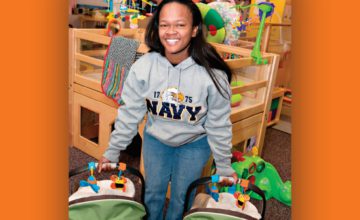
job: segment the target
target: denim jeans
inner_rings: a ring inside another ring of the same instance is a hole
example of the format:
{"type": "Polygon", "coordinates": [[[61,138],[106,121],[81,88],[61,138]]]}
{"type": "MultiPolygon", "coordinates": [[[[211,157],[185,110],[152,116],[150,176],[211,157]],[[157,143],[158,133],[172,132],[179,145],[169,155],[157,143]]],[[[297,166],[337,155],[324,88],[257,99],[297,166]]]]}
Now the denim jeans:
{"type": "MultiPolygon", "coordinates": [[[[171,191],[170,200],[165,219],[168,220],[180,220],[182,217],[184,202],[187,189],[191,182],[199,178],[200,178],[203,168],[208,160],[211,152],[206,136],[196,141],[178,147],[174,147],[164,144],[152,136],[144,132],[143,156],[145,172],[145,203],[148,209],[148,220],[159,220],[163,219],[163,210],[165,203],[167,190],[169,181],[171,181],[171,191]]],[[[189,201],[191,202],[193,198],[189,201]]]]}

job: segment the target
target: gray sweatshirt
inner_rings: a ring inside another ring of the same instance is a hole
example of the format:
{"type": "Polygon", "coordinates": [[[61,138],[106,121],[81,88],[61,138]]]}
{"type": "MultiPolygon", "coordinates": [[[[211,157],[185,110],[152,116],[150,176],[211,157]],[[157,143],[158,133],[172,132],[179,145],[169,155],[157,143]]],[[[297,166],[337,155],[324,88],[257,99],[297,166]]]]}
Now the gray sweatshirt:
{"type": "MultiPolygon", "coordinates": [[[[189,57],[174,67],[167,59],[158,53],[152,52],[144,55],[132,65],[122,91],[122,100],[126,103],[119,108],[114,130],[111,135],[109,146],[103,156],[113,162],[118,162],[120,151],[126,149],[137,132],[138,126],[147,112],[147,120],[145,131],[165,144],[176,147],[195,141],[207,135],[208,142],[211,148],[216,164],[218,175],[230,176],[235,171],[231,168],[232,128],[230,117],[231,108],[230,100],[224,98],[218,91],[205,68],[195,63],[193,59],[189,57]]],[[[229,83],[226,78],[226,74],[218,70],[214,70],[220,83],[231,92],[229,83]]]]}

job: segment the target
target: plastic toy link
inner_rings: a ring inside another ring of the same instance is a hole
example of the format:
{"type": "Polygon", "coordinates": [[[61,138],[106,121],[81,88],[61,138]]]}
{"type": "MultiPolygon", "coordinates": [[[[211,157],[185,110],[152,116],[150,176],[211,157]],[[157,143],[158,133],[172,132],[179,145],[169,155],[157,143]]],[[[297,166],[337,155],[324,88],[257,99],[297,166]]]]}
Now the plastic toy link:
{"type": "Polygon", "coordinates": [[[212,177],[211,175],[212,182],[211,180],[212,184],[210,192],[210,196],[217,202],[219,201],[219,190],[216,185],[216,184],[219,180],[219,176],[217,175],[213,175],[212,177]]]}
{"type": "Polygon", "coordinates": [[[250,196],[246,194],[245,194],[249,186],[249,180],[244,179],[240,179],[239,178],[237,182],[234,182],[232,177],[222,177],[216,174],[212,176],[211,177],[211,181],[213,185],[212,186],[210,195],[211,195],[213,199],[217,202],[219,202],[219,191],[215,184],[223,181],[226,179],[234,183],[233,184],[232,186],[227,186],[222,189],[221,192],[226,192],[232,194],[236,200],[236,204],[235,205],[243,210],[244,210],[246,202],[250,200],[250,196]]]}
{"type": "Polygon", "coordinates": [[[110,187],[113,189],[123,190],[121,191],[125,192],[126,190],[126,185],[127,180],[123,175],[123,173],[126,169],[126,164],[124,163],[119,163],[119,171],[118,175],[113,175],[109,178],[113,181],[110,187]]]}
{"type": "Polygon", "coordinates": [[[82,180],[80,181],[80,185],[81,187],[90,186],[94,192],[98,193],[98,192],[100,188],[97,184],[97,181],[94,175],[94,171],[96,168],[95,162],[89,162],[88,164],[88,168],[90,171],[90,175],[87,180],[88,181],[82,180]]]}
{"type": "Polygon", "coordinates": [[[234,196],[237,200],[236,206],[239,208],[242,208],[240,209],[244,210],[246,202],[250,200],[250,196],[246,194],[242,194],[241,192],[237,192],[233,194],[235,195],[234,196]]]}
{"type": "Polygon", "coordinates": [[[245,194],[249,186],[249,180],[241,179],[240,181],[240,185],[239,182],[236,187],[237,189],[238,190],[234,193],[233,194],[236,200],[236,206],[241,209],[244,210],[246,202],[250,200],[250,196],[247,194],[245,194]]]}
{"type": "Polygon", "coordinates": [[[255,4],[251,4],[246,6],[236,5],[235,4],[236,9],[246,9],[251,7],[254,6],[259,8],[260,24],[259,30],[257,34],[256,41],[253,49],[251,53],[251,57],[255,60],[256,64],[267,64],[268,60],[267,59],[263,59],[260,50],[260,46],[262,35],[263,30],[265,25],[265,21],[266,17],[268,17],[273,14],[274,8],[274,4],[267,2],[261,2],[263,3],[255,4]]]}

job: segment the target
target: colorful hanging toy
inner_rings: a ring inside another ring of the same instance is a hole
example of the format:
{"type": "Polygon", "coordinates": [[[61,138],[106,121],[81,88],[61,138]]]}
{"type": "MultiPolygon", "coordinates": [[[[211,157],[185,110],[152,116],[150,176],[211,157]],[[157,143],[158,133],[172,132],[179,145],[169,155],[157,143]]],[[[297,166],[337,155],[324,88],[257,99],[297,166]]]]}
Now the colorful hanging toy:
{"type": "Polygon", "coordinates": [[[127,180],[123,175],[123,174],[126,169],[126,164],[124,163],[119,163],[119,171],[118,175],[112,175],[110,178],[112,182],[110,187],[113,189],[123,190],[121,191],[125,192],[126,190],[126,184],[127,180]]]}
{"type": "Polygon", "coordinates": [[[253,6],[259,8],[260,23],[259,30],[257,34],[256,41],[253,49],[251,53],[251,57],[255,60],[256,64],[267,64],[268,60],[267,59],[263,59],[260,50],[260,46],[262,34],[265,25],[265,21],[267,17],[271,16],[273,14],[275,5],[273,3],[267,2],[261,2],[263,3],[256,4],[252,4],[245,6],[237,5],[233,6],[239,9],[246,9],[253,6]]]}
{"type": "Polygon", "coordinates": [[[246,202],[250,200],[250,196],[247,194],[245,194],[248,188],[249,182],[249,180],[243,179],[239,179],[240,183],[236,183],[235,190],[236,188],[236,192],[230,192],[228,189],[228,192],[233,194],[236,200],[236,204],[235,205],[243,210],[244,210],[245,206],[246,206],[246,202]]]}
{"type": "Polygon", "coordinates": [[[90,171],[90,175],[86,181],[85,180],[81,180],[80,183],[80,187],[83,187],[90,186],[93,191],[97,193],[99,193],[98,192],[100,188],[97,184],[97,181],[93,174],[96,167],[95,162],[89,162],[88,164],[88,168],[90,171]]]}
{"type": "MultiPolygon", "coordinates": [[[[221,192],[226,192],[232,194],[236,200],[235,205],[243,210],[244,210],[246,203],[246,202],[250,200],[250,196],[247,194],[245,194],[248,188],[249,184],[249,180],[243,179],[238,179],[238,181],[231,186],[222,187],[220,191],[221,192]]],[[[219,202],[219,191],[217,187],[216,188],[216,184],[222,181],[220,176],[216,174],[211,176],[212,187],[210,192],[210,196],[217,202],[219,202]]]]}
{"type": "Polygon", "coordinates": [[[242,209],[243,210],[244,210],[246,202],[250,200],[250,199],[249,195],[245,194],[240,193],[242,192],[237,192],[233,194],[235,195],[234,196],[237,201],[236,200],[236,205],[237,207],[242,209]]]}
{"type": "Polygon", "coordinates": [[[250,25],[251,25],[251,17],[249,20],[248,18],[244,19],[243,18],[241,14],[236,20],[232,26],[233,29],[235,29],[240,32],[246,32],[246,27],[250,25]]]}
{"type": "Polygon", "coordinates": [[[211,176],[212,181],[211,181],[212,183],[210,191],[210,195],[217,203],[219,200],[219,190],[216,185],[216,184],[219,180],[219,175],[215,175],[211,176]]]}
{"type": "Polygon", "coordinates": [[[117,35],[119,33],[121,29],[121,25],[120,21],[114,18],[110,18],[108,22],[107,21],[106,30],[106,35],[110,37],[117,35]]]}
{"type": "Polygon", "coordinates": [[[156,7],[157,5],[150,1],[151,2],[144,0],[141,1],[150,6],[150,12],[146,14],[148,15],[146,16],[152,16],[153,12],[153,7],[156,7]]]}
{"type": "Polygon", "coordinates": [[[120,32],[121,28],[121,23],[119,19],[121,18],[120,11],[120,0],[105,0],[103,1],[108,3],[108,7],[107,12],[109,13],[107,17],[106,17],[108,20],[106,27],[106,35],[110,37],[117,35],[120,32]]]}

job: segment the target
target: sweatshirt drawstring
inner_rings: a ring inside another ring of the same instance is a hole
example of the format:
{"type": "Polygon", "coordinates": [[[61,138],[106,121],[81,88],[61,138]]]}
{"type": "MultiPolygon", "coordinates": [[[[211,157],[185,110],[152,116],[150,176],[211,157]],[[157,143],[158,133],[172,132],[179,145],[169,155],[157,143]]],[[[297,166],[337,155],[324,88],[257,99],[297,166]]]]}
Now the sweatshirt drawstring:
{"type": "Polygon", "coordinates": [[[167,66],[167,85],[166,89],[170,88],[169,87],[170,75],[169,76],[170,72],[170,66],[167,66]]]}
{"type": "Polygon", "coordinates": [[[177,105],[179,105],[179,99],[180,87],[181,77],[182,71],[181,73],[181,68],[179,69],[180,73],[179,71],[179,76],[177,88],[177,105]]]}

